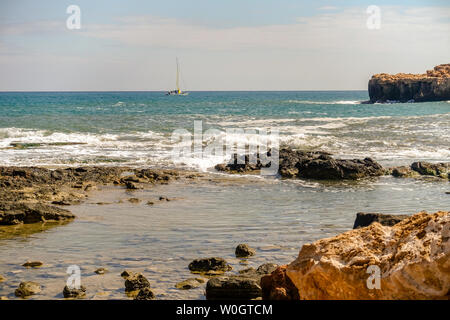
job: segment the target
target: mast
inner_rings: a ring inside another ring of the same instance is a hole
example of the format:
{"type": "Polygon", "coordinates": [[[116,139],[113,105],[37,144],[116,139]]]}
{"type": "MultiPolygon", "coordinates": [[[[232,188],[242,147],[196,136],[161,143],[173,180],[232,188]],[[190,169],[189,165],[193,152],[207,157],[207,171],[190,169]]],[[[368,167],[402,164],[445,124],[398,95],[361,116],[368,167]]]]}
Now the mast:
{"type": "Polygon", "coordinates": [[[179,65],[178,58],[176,58],[177,70],[176,78],[176,82],[177,92],[180,93],[181,91],[180,92],[179,81],[179,65]]]}

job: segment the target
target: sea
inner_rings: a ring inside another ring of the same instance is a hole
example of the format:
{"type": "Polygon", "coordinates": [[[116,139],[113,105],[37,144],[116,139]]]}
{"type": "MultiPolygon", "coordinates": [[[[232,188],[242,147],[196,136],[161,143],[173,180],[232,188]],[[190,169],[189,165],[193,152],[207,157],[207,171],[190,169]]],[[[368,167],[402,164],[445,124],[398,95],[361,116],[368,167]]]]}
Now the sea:
{"type": "MultiPolygon", "coordinates": [[[[195,122],[201,122],[203,132],[216,129],[201,142],[204,148],[221,138],[228,129],[241,129],[256,133],[265,130],[278,130],[280,145],[303,150],[318,150],[330,152],[337,158],[372,158],[384,166],[410,165],[413,161],[450,162],[450,101],[414,103],[364,104],[369,98],[366,91],[318,91],[240,92],[192,92],[187,96],[167,96],[162,92],[0,92],[0,165],[59,167],[102,165],[147,168],[176,168],[192,170],[212,177],[187,184],[179,181],[145,190],[129,191],[116,187],[106,187],[92,194],[85,203],[68,208],[78,217],[66,225],[32,225],[0,228],[0,272],[7,280],[0,284],[0,295],[15,299],[13,292],[21,281],[30,280],[39,282],[43,287],[42,293],[30,299],[62,299],[62,290],[69,276],[66,272],[70,265],[79,265],[83,284],[87,286],[87,299],[131,299],[125,293],[121,273],[124,269],[141,272],[149,279],[158,299],[204,299],[205,285],[189,290],[175,289],[176,282],[199,276],[190,274],[187,266],[194,258],[216,256],[225,258],[233,267],[232,273],[264,263],[286,264],[294,260],[303,244],[351,230],[357,212],[376,212],[398,214],[411,214],[424,210],[431,212],[450,209],[450,183],[443,179],[415,179],[386,176],[358,181],[331,182],[296,179],[283,180],[275,176],[232,176],[214,171],[214,166],[226,160],[226,156],[213,155],[173,157],[174,132],[194,133],[195,122]],[[254,257],[244,260],[234,257],[234,249],[238,243],[247,243],[258,251],[254,257]],[[39,260],[45,263],[40,269],[26,269],[21,266],[26,260],[39,260]],[[109,269],[105,275],[95,275],[94,270],[100,267],[109,269]],[[174,201],[158,202],[159,196],[167,196],[174,201]],[[136,204],[127,201],[131,196],[142,201],[136,204]],[[146,201],[154,201],[154,206],[148,206],[146,201]]],[[[236,134],[233,139],[249,141],[248,136],[236,134]]]]}

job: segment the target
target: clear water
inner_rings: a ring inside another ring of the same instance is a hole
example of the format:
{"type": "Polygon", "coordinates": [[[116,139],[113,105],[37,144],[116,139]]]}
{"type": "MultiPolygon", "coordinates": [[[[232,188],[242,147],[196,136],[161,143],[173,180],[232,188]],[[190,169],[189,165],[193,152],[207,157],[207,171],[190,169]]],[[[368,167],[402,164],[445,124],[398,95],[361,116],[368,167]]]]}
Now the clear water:
{"type": "MultiPolygon", "coordinates": [[[[187,268],[190,261],[199,257],[218,256],[226,258],[234,267],[233,273],[249,266],[255,267],[266,262],[287,263],[295,259],[302,244],[350,230],[357,212],[414,213],[423,210],[431,212],[450,209],[449,182],[445,181],[401,179],[384,177],[356,182],[332,183],[242,176],[223,179],[225,175],[208,173],[210,178],[188,183],[180,182],[130,193],[122,189],[109,187],[97,192],[84,204],[69,208],[78,218],[66,225],[31,225],[18,228],[0,227],[0,274],[8,279],[0,285],[0,296],[14,297],[13,293],[20,281],[35,280],[43,285],[43,293],[31,299],[60,298],[67,278],[66,269],[71,264],[80,265],[82,272],[82,283],[87,286],[89,299],[125,299],[123,279],[118,275],[125,269],[143,272],[155,289],[158,299],[203,299],[204,286],[183,292],[174,287],[176,282],[192,277],[187,268]],[[257,249],[257,255],[244,264],[233,256],[235,245],[245,242],[257,249]],[[44,266],[38,269],[26,269],[20,266],[27,260],[43,260],[44,266]],[[99,267],[108,267],[109,273],[97,276],[93,271],[99,267]],[[154,201],[160,194],[176,200],[168,202],[154,201]],[[126,200],[135,196],[143,201],[132,205],[126,200]],[[148,200],[156,202],[152,207],[145,205],[148,200]],[[97,201],[111,204],[98,205],[97,201]]],[[[160,93],[0,93],[0,165],[31,165],[62,166],[84,164],[190,167],[197,170],[210,170],[218,159],[206,159],[176,163],[170,161],[170,135],[173,129],[184,128],[193,131],[193,120],[204,120],[204,128],[265,128],[278,127],[283,144],[299,148],[329,151],[341,157],[372,157],[384,165],[407,164],[417,160],[450,161],[450,102],[366,105],[358,102],[368,99],[366,92],[346,92],[193,92],[187,97],[167,97],[160,93]],[[30,143],[82,142],[76,145],[42,145],[19,149],[9,147],[13,142],[30,143]]]]}
{"type": "Polygon", "coordinates": [[[204,299],[204,285],[199,288],[185,291],[174,288],[177,282],[196,276],[189,273],[187,266],[194,258],[215,256],[224,257],[234,268],[233,272],[249,267],[254,267],[267,262],[282,264],[293,261],[302,245],[324,237],[330,237],[352,228],[356,212],[412,213],[423,209],[433,212],[439,209],[450,209],[449,195],[445,194],[448,189],[448,182],[432,183],[407,179],[384,178],[357,183],[320,184],[302,181],[258,180],[242,177],[237,177],[228,182],[201,182],[190,184],[178,183],[130,193],[122,189],[108,188],[98,192],[86,204],[70,207],[78,218],[69,224],[50,228],[42,232],[11,235],[11,228],[0,227],[0,271],[8,280],[0,285],[0,294],[14,299],[13,291],[22,280],[34,280],[43,285],[43,293],[31,299],[62,298],[62,289],[68,276],[65,272],[69,265],[75,264],[81,267],[82,282],[88,289],[88,298],[101,299],[127,299],[124,289],[124,281],[119,275],[124,269],[142,272],[149,280],[159,299],[204,299]],[[257,249],[257,255],[249,259],[245,265],[234,257],[234,247],[242,241],[257,249]],[[27,269],[20,266],[27,260],[41,260],[45,265],[38,269],[27,269]],[[100,267],[106,267],[110,271],[104,275],[96,275],[93,271],[100,267]],[[161,194],[176,199],[169,202],[156,201],[161,194]],[[131,196],[143,200],[138,204],[132,204],[127,201],[131,196]],[[145,205],[148,200],[155,201],[155,206],[145,205]],[[107,202],[112,204],[96,205],[98,201],[107,202]]]}

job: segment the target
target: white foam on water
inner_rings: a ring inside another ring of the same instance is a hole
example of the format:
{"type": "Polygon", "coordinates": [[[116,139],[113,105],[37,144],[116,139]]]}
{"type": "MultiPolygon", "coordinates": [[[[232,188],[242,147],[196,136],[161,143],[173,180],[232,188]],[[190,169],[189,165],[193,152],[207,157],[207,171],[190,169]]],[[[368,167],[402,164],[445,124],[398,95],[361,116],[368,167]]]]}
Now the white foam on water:
{"type": "Polygon", "coordinates": [[[293,100],[292,99],[283,101],[284,103],[303,104],[314,104],[314,105],[318,104],[319,105],[323,104],[328,105],[338,104],[351,105],[361,104],[361,101],[355,100],[347,100],[327,101],[320,101],[300,100],[293,100]]]}

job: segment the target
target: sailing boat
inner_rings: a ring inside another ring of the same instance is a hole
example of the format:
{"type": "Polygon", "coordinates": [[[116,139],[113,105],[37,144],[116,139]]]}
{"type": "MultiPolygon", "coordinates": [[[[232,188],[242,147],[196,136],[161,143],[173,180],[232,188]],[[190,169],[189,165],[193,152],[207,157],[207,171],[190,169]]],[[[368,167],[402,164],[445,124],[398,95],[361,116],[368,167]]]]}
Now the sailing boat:
{"type": "Polygon", "coordinates": [[[166,95],[181,95],[185,96],[189,94],[190,93],[181,91],[179,84],[179,77],[180,71],[178,59],[177,57],[176,62],[177,67],[176,80],[176,90],[172,90],[167,92],[166,95]]]}

